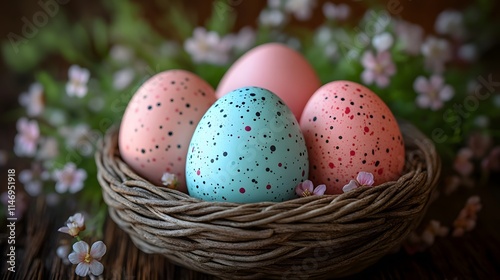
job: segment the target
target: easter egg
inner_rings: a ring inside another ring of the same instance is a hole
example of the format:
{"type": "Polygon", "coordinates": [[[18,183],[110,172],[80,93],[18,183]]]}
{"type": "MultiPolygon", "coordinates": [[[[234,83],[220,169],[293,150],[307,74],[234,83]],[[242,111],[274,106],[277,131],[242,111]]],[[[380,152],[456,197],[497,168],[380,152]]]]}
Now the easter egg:
{"type": "Polygon", "coordinates": [[[169,70],[155,75],[145,82],[132,97],[124,113],[119,132],[119,150],[122,158],[127,165],[138,174],[154,184],[162,186],[161,178],[164,173],[170,173],[177,178],[168,186],[186,192],[185,179],[185,161],[189,143],[196,126],[206,111],[216,101],[214,89],[206,82],[194,74],[183,70],[169,70]]]}
{"type": "Polygon", "coordinates": [[[405,152],[403,139],[394,115],[383,101],[373,92],[367,88],[357,83],[348,81],[335,81],[327,84],[318,89],[307,103],[300,121],[300,125],[306,140],[310,161],[310,180],[317,184],[325,184],[327,188],[326,194],[340,194],[344,185],[357,177],[358,172],[362,171],[372,173],[374,177],[375,185],[398,179],[401,174],[405,161],[405,152]]]}
{"type": "Polygon", "coordinates": [[[267,89],[279,96],[292,111],[298,121],[304,107],[311,95],[322,85],[314,70],[305,58],[299,53],[285,45],[278,43],[268,43],[256,47],[245,54],[241,57],[230,67],[221,80],[216,90],[216,96],[219,98],[236,89],[247,86],[254,86],[267,89]]]}
{"type": "Polygon", "coordinates": [[[245,87],[233,91],[216,101],[205,114],[198,124],[190,143],[186,164],[186,178],[188,191],[191,196],[208,201],[222,201],[244,203],[267,201],[283,201],[296,197],[294,188],[308,177],[308,157],[304,139],[298,123],[292,112],[279,97],[268,90],[256,87],[245,87]]]}

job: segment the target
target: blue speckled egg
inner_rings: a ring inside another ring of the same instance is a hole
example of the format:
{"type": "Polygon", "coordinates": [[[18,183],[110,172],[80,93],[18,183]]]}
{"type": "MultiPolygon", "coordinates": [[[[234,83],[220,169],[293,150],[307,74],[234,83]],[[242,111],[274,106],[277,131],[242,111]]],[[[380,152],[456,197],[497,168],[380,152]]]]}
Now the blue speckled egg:
{"type": "Polygon", "coordinates": [[[308,178],[308,159],[307,150],[303,135],[296,119],[291,111],[277,95],[265,89],[256,87],[244,87],[233,91],[216,101],[202,117],[192,137],[188,151],[186,163],[186,179],[188,192],[193,197],[209,201],[222,201],[242,203],[269,201],[281,202],[295,197],[295,186],[308,178]]]}

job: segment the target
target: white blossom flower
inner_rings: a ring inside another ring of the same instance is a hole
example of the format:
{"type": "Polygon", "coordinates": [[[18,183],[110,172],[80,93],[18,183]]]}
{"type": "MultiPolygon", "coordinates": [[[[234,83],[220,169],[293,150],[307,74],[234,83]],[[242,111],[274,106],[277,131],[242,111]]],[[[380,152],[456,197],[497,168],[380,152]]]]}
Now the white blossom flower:
{"type": "Polygon", "coordinates": [[[377,51],[378,52],[383,52],[389,50],[393,44],[394,40],[391,34],[387,32],[386,32],[379,34],[375,35],[372,39],[372,44],[377,51]]]}
{"type": "Polygon", "coordinates": [[[129,63],[133,58],[134,57],[133,52],[131,49],[125,46],[121,45],[115,45],[111,48],[110,53],[110,57],[114,60],[118,62],[125,63],[129,63]]]}
{"type": "Polygon", "coordinates": [[[477,50],[475,45],[471,44],[465,44],[460,47],[458,51],[458,57],[464,61],[469,62],[473,62],[476,60],[477,56],[477,50]]]}
{"type": "Polygon", "coordinates": [[[83,188],[83,183],[87,176],[87,172],[83,169],[77,169],[75,164],[70,162],[65,165],[62,169],[58,169],[54,171],[53,175],[53,179],[56,180],[56,184],[55,188],[58,193],[64,193],[68,191],[71,193],[75,193],[79,191],[83,188]]]}
{"type": "Polygon", "coordinates": [[[436,73],[442,73],[444,70],[444,64],[451,59],[451,49],[449,43],[444,39],[439,39],[430,35],[426,40],[421,47],[421,51],[425,58],[425,63],[427,68],[436,73]]]}
{"type": "Polygon", "coordinates": [[[38,124],[35,119],[30,121],[26,118],[22,118],[17,121],[17,127],[18,133],[15,137],[15,142],[14,151],[17,156],[34,156],[36,152],[37,146],[39,140],[40,134],[38,124]]]}
{"type": "Polygon", "coordinates": [[[93,145],[89,139],[91,130],[87,124],[78,124],[72,127],[62,127],[59,129],[59,133],[62,137],[66,139],[66,144],[67,148],[71,149],[75,149],[79,151],[83,156],[88,156],[92,154],[93,150],[93,145]]]}
{"type": "Polygon", "coordinates": [[[312,13],[312,9],[314,8],[316,4],[316,0],[286,0],[285,4],[284,5],[284,10],[289,13],[294,15],[298,20],[307,20],[311,17],[312,13]]]}
{"type": "Polygon", "coordinates": [[[113,74],[113,87],[115,90],[119,90],[119,91],[124,89],[131,84],[135,76],[135,72],[132,68],[128,67],[129,68],[125,68],[118,71],[113,74]]]}
{"type": "Polygon", "coordinates": [[[37,163],[33,163],[30,169],[22,170],[19,174],[19,181],[24,185],[24,189],[29,195],[34,197],[39,195],[42,190],[43,182],[49,179],[50,177],[49,173],[43,169],[41,165],[37,163]]]}
{"type": "Polygon", "coordinates": [[[87,93],[87,84],[90,77],[90,73],[88,69],[82,68],[77,65],[72,65],[68,71],[69,80],[66,86],[66,91],[69,96],[75,96],[80,98],[84,97],[87,93]]]}
{"type": "Polygon", "coordinates": [[[281,0],[268,0],[268,6],[271,8],[279,8],[281,4],[281,0]]]}
{"type": "Polygon", "coordinates": [[[64,233],[68,234],[74,237],[79,235],[81,231],[85,230],[86,226],[85,225],[85,220],[84,216],[80,213],[77,213],[72,216],[70,216],[66,222],[66,226],[64,227],[59,228],[58,231],[64,233]]]}
{"type": "Polygon", "coordinates": [[[326,2],[322,7],[325,18],[332,20],[340,20],[338,21],[346,20],[349,16],[351,11],[349,6],[345,4],[336,4],[328,2],[326,2]]]}
{"type": "Polygon", "coordinates": [[[261,11],[261,12],[259,16],[259,23],[264,26],[277,27],[283,25],[285,22],[285,16],[281,10],[275,9],[268,9],[261,11]]]}
{"type": "Polygon", "coordinates": [[[454,89],[450,85],[446,85],[442,76],[438,75],[434,75],[427,79],[422,76],[417,77],[413,84],[414,89],[418,94],[416,101],[418,106],[422,108],[430,108],[435,111],[442,108],[444,101],[448,101],[453,97],[454,93],[454,89]]]}
{"type": "Polygon", "coordinates": [[[70,264],[68,257],[70,253],[70,246],[67,244],[62,244],[64,245],[60,245],[56,250],[56,255],[62,260],[63,264],[67,265],[70,264]]]}
{"type": "Polygon", "coordinates": [[[168,187],[169,188],[175,189],[178,183],[176,175],[167,172],[163,174],[161,178],[162,184],[168,187]]]}
{"type": "Polygon", "coordinates": [[[357,174],[356,180],[349,180],[351,181],[342,188],[342,189],[344,193],[348,192],[356,188],[364,186],[372,186],[374,183],[374,177],[372,173],[362,171],[357,174]]]}
{"type": "Polygon", "coordinates": [[[27,116],[34,117],[41,115],[43,112],[45,104],[44,99],[43,88],[40,83],[33,83],[30,87],[28,92],[22,93],[19,97],[19,102],[22,106],[26,108],[27,112],[27,116]]]}
{"type": "Polygon", "coordinates": [[[49,160],[55,158],[59,153],[58,141],[53,137],[45,137],[40,140],[40,146],[36,155],[37,160],[49,160]]]}
{"type": "Polygon", "coordinates": [[[362,81],[366,84],[371,84],[374,82],[381,88],[387,87],[390,82],[390,77],[396,73],[396,68],[392,60],[390,53],[386,51],[379,53],[375,55],[370,51],[366,51],[362,58],[362,64],[365,68],[361,75],[362,81]]]}
{"type": "Polygon", "coordinates": [[[395,30],[397,38],[401,43],[405,52],[412,55],[416,55],[420,53],[423,40],[424,31],[422,27],[418,25],[407,22],[406,21],[398,20],[395,25],[395,30]]]}
{"type": "Polygon", "coordinates": [[[70,262],[77,265],[75,272],[78,276],[85,277],[90,275],[97,276],[101,275],[103,273],[104,267],[100,262],[101,258],[106,252],[106,246],[102,241],[98,241],[94,243],[90,249],[89,246],[85,241],[77,241],[73,246],[73,252],[68,257],[70,262]]]}
{"type": "Polygon", "coordinates": [[[463,20],[463,16],[460,12],[453,10],[445,10],[439,14],[436,20],[435,25],[435,29],[438,34],[445,35],[449,35],[456,39],[462,38],[464,34],[465,30],[463,20]]]}
{"type": "Polygon", "coordinates": [[[247,26],[241,29],[237,34],[231,34],[226,37],[226,39],[231,41],[231,44],[236,51],[243,51],[247,50],[251,48],[255,42],[256,38],[256,33],[251,27],[247,26]]]}
{"type": "Polygon", "coordinates": [[[187,39],[184,43],[184,47],[186,51],[190,54],[194,62],[199,63],[205,62],[218,65],[222,65],[226,64],[229,60],[229,55],[232,45],[229,40],[226,40],[220,37],[219,34],[214,31],[208,31],[202,27],[196,27],[193,33],[193,37],[187,39]]]}

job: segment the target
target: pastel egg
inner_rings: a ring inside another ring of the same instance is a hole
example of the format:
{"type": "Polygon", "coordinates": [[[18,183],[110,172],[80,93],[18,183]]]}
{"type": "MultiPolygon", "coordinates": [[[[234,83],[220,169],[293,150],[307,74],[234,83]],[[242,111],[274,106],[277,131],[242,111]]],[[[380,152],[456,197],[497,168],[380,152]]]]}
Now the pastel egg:
{"type": "Polygon", "coordinates": [[[169,70],[155,75],[149,79],[139,88],[130,101],[124,113],[120,127],[118,143],[121,156],[125,163],[138,174],[152,183],[162,186],[161,180],[163,173],[171,173],[177,177],[177,183],[176,188],[181,191],[186,192],[185,179],[185,164],[187,151],[190,140],[198,122],[206,111],[216,101],[214,89],[201,78],[192,73],[182,70],[169,70]]]}
{"type": "Polygon", "coordinates": [[[307,179],[309,166],[306,145],[298,122],[291,111],[278,96],[265,89],[254,87],[245,87],[233,91],[221,98],[208,110],[199,123],[190,143],[186,165],[186,177],[188,192],[192,196],[203,200],[244,203],[267,201],[282,201],[295,198],[295,186],[307,179]]]}
{"type": "Polygon", "coordinates": [[[310,97],[321,85],[319,78],[312,67],[304,57],[299,53],[285,45],[278,43],[269,43],[258,46],[251,50],[238,59],[229,69],[223,77],[216,90],[216,96],[219,98],[236,89],[247,86],[254,86],[267,89],[279,96],[292,111],[298,121],[304,107],[310,97]]]}
{"type": "Polygon", "coordinates": [[[348,81],[334,81],[323,86],[315,92],[305,107],[300,123],[307,144],[310,161],[310,180],[316,184],[326,184],[327,188],[326,194],[338,194],[343,192],[342,187],[357,177],[358,171],[371,172],[374,176],[375,185],[398,179],[401,174],[405,161],[405,152],[403,139],[394,115],[387,106],[377,95],[367,88],[357,83],[348,81]]]}

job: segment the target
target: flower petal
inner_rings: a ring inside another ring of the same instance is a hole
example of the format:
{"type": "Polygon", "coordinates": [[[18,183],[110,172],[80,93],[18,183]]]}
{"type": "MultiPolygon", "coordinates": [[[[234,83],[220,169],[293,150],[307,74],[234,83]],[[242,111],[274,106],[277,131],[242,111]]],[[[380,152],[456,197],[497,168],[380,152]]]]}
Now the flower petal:
{"type": "Polygon", "coordinates": [[[83,253],[87,254],[89,251],[89,245],[84,241],[79,241],[75,243],[72,245],[73,249],[76,253],[83,253]]]}
{"type": "Polygon", "coordinates": [[[71,263],[76,264],[77,264],[83,261],[83,257],[85,256],[82,256],[79,254],[75,252],[72,252],[72,253],[68,255],[68,259],[71,263]]]}
{"type": "Polygon", "coordinates": [[[430,87],[428,82],[426,78],[422,76],[419,76],[414,82],[413,87],[416,92],[420,94],[426,94],[430,92],[430,87]]]}
{"type": "Polygon", "coordinates": [[[314,189],[313,194],[314,195],[323,195],[325,193],[326,189],[326,185],[322,184],[320,185],[319,185],[314,189]]]}
{"type": "Polygon", "coordinates": [[[358,183],[363,186],[372,186],[374,183],[374,177],[372,173],[362,171],[358,173],[357,178],[358,183]]]}
{"type": "Polygon", "coordinates": [[[106,246],[102,241],[98,241],[94,243],[93,244],[90,251],[90,255],[95,259],[100,260],[102,257],[106,252],[106,246]]]}
{"type": "Polygon", "coordinates": [[[69,234],[69,228],[67,227],[62,227],[58,229],[58,231],[64,233],[69,234]]]}
{"type": "Polygon", "coordinates": [[[90,271],[93,275],[98,276],[102,274],[104,269],[104,266],[99,261],[93,260],[90,264],[90,271]]]}
{"type": "Polygon", "coordinates": [[[344,193],[348,192],[358,187],[357,182],[355,180],[351,180],[348,184],[343,187],[342,189],[344,193]]]}
{"type": "Polygon", "coordinates": [[[80,262],[77,266],[75,270],[75,274],[76,274],[82,277],[86,277],[89,273],[90,269],[90,265],[89,264],[84,262],[80,262]]]}

